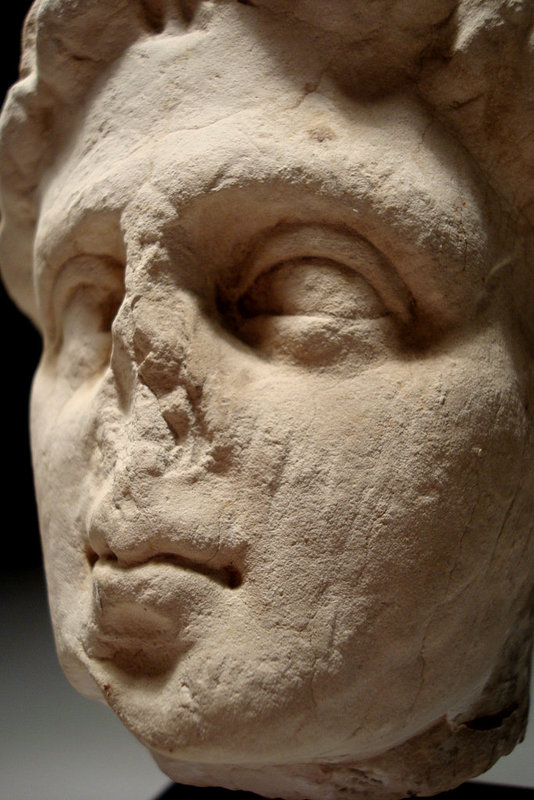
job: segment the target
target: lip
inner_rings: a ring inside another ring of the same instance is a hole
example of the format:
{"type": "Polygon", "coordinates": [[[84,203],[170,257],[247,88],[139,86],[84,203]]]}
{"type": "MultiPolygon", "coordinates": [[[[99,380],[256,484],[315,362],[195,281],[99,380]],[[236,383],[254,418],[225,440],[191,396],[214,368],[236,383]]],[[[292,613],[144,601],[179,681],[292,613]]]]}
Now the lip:
{"type": "Polygon", "coordinates": [[[98,557],[92,567],[91,614],[92,622],[99,633],[144,641],[157,639],[182,638],[186,629],[192,624],[196,625],[210,617],[216,607],[220,607],[229,588],[235,586],[240,578],[230,567],[218,568],[190,561],[174,554],[158,554],[138,564],[124,564],[114,557],[98,557]]]}
{"type": "Polygon", "coordinates": [[[158,566],[163,569],[168,568],[173,568],[180,572],[197,573],[227,589],[237,589],[242,583],[242,575],[239,569],[230,561],[222,566],[212,565],[211,559],[204,561],[191,559],[175,553],[162,552],[141,560],[131,560],[126,561],[113,554],[108,554],[100,556],[89,546],[87,552],[87,557],[94,574],[102,578],[107,571],[109,578],[113,575],[117,578],[127,576],[135,583],[147,572],[147,568],[151,568],[153,572],[157,571],[158,566]]]}
{"type": "Polygon", "coordinates": [[[89,658],[111,663],[125,672],[143,675],[157,675],[169,670],[178,656],[193,645],[223,598],[226,589],[235,588],[240,583],[241,575],[232,565],[217,568],[185,558],[173,553],[159,553],[140,562],[126,563],[112,555],[98,556],[94,551],[88,554],[92,577],[91,608],[83,638],[85,651],[89,658]]]}

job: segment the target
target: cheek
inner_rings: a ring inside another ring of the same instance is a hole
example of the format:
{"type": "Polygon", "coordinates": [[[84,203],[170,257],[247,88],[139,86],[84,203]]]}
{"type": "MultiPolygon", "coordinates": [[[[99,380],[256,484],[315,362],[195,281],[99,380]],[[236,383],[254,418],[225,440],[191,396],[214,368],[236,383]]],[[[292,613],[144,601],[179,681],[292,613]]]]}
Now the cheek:
{"type": "Polygon", "coordinates": [[[90,447],[89,439],[91,423],[88,407],[91,403],[91,388],[85,388],[74,394],[70,391],[69,387],[56,379],[43,362],[35,375],[32,390],[30,410],[30,425],[33,463],[39,504],[44,506],[64,498],[70,487],[79,486],[80,475],[87,470],[90,447]]]}
{"type": "Polygon", "coordinates": [[[88,578],[88,565],[80,535],[80,495],[89,489],[84,482],[91,462],[91,420],[86,412],[91,390],[84,390],[76,395],[63,390],[48,372],[45,364],[38,369],[33,383],[30,412],[30,423],[35,485],[44,555],[52,612],[59,607],[73,607],[72,599],[80,596],[80,588],[88,578]],[[71,598],[66,605],[60,600],[67,595],[71,598]]]}
{"type": "MultiPolygon", "coordinates": [[[[450,353],[410,363],[392,362],[348,381],[336,382],[305,376],[297,383],[277,384],[276,398],[265,393],[243,459],[243,484],[248,485],[247,504],[258,513],[250,557],[248,590],[252,609],[270,625],[310,630],[322,618],[324,630],[315,633],[332,652],[344,652],[347,662],[381,664],[381,658],[400,669],[416,665],[418,680],[422,641],[429,626],[437,633],[427,647],[434,650],[434,664],[451,668],[454,652],[458,676],[469,633],[501,590],[487,585],[487,576],[505,517],[524,472],[523,452],[527,423],[513,366],[502,344],[491,339],[471,342],[450,353]]],[[[481,662],[495,646],[510,618],[506,618],[507,599],[480,655],[481,662]]],[[[474,659],[473,676],[481,665],[474,659]]],[[[524,540],[524,529],[516,534],[524,540]]],[[[403,697],[414,697],[409,689],[403,697]]]]}

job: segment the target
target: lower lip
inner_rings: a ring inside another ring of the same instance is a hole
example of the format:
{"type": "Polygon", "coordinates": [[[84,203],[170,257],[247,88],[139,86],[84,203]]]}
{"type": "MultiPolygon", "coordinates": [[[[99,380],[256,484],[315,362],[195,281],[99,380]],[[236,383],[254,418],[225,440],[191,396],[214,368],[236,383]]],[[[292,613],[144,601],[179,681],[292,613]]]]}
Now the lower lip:
{"type": "Polygon", "coordinates": [[[167,560],[154,559],[135,566],[121,566],[117,561],[99,559],[94,565],[92,571],[95,605],[102,612],[115,607],[131,608],[133,613],[140,613],[141,608],[156,615],[173,620],[189,607],[193,609],[206,608],[206,603],[211,603],[222,590],[221,583],[213,579],[203,571],[183,567],[167,560]]]}
{"type": "Polygon", "coordinates": [[[157,675],[170,669],[177,658],[194,644],[203,628],[213,616],[224,591],[220,584],[202,573],[160,561],[150,561],[134,567],[122,567],[113,561],[98,559],[92,568],[93,586],[91,609],[84,637],[84,648],[89,658],[111,662],[116,667],[131,674],[157,675]]]}

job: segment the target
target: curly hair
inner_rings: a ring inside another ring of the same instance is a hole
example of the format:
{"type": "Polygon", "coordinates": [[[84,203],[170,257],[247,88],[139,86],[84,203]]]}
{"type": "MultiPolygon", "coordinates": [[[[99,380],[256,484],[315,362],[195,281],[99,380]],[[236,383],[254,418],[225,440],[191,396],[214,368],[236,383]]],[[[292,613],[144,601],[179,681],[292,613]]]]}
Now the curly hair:
{"type": "Polygon", "coordinates": [[[374,90],[382,95],[408,82],[433,112],[464,144],[496,190],[531,224],[534,218],[534,4],[529,0],[377,0],[371,4],[363,0],[331,0],[327,8],[316,0],[36,0],[27,18],[24,31],[20,78],[8,95],[0,120],[0,265],[10,293],[26,313],[36,321],[37,313],[31,287],[33,243],[39,203],[39,188],[44,172],[53,162],[66,137],[65,122],[80,107],[96,79],[139,38],[162,34],[171,16],[179,15],[186,31],[195,21],[199,8],[235,2],[258,7],[265,13],[290,13],[303,23],[327,28],[354,47],[356,68],[370,85],[365,65],[375,61],[379,66],[374,75],[374,90]]]}

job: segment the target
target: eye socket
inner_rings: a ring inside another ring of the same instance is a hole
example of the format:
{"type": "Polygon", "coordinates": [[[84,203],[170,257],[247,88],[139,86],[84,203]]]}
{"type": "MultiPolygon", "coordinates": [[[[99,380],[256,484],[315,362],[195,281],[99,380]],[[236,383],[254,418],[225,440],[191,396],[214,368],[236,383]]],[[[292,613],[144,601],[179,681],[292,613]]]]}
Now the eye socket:
{"type": "Polygon", "coordinates": [[[387,356],[398,346],[400,329],[411,320],[411,295],[396,272],[372,245],[351,233],[317,226],[305,226],[276,232],[250,256],[240,270],[237,284],[223,295],[220,307],[234,334],[259,355],[270,360],[322,368],[348,362],[362,364],[381,356],[387,356]]]}
{"type": "Polygon", "coordinates": [[[68,262],[58,277],[54,289],[52,302],[53,310],[48,352],[54,362],[57,375],[67,380],[73,389],[108,367],[111,351],[111,327],[124,295],[122,267],[114,260],[97,256],[81,256],[68,262]]]}

